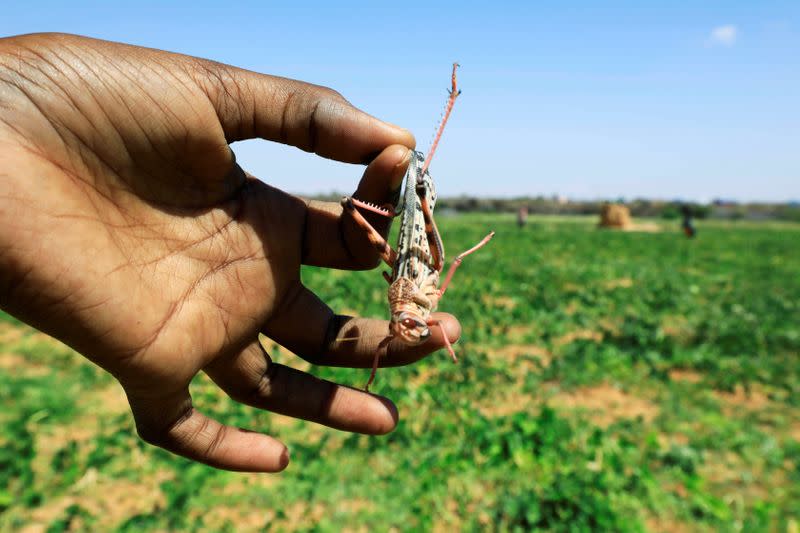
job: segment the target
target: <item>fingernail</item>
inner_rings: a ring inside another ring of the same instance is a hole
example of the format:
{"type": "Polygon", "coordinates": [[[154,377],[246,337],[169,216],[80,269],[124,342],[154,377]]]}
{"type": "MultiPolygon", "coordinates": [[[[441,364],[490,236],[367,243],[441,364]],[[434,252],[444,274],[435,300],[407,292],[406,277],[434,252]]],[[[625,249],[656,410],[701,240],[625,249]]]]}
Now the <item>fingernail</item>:
{"type": "Polygon", "coordinates": [[[280,458],[280,460],[279,464],[280,470],[284,470],[288,465],[290,461],[290,454],[288,448],[284,448],[284,450],[280,458]]]}

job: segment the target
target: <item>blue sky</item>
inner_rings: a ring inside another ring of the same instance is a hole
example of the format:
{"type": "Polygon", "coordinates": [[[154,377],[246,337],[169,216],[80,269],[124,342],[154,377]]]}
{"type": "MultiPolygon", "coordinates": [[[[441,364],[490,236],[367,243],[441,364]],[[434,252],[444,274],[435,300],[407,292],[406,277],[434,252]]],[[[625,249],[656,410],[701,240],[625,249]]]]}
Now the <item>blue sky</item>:
{"type": "MultiPolygon", "coordinates": [[[[294,2],[291,7],[271,2],[5,2],[0,20],[0,36],[43,31],[64,31],[206,57],[250,69],[331,86],[367,112],[412,130],[420,148],[426,150],[446,98],[451,62],[460,61],[459,79],[463,89],[431,169],[441,196],[464,194],[500,196],[558,194],[576,198],[650,197],[707,200],[717,197],[776,201],[800,198],[800,1],[775,2],[436,2],[294,2]]],[[[352,191],[362,171],[356,166],[330,162],[294,149],[258,140],[233,145],[243,166],[266,181],[294,193],[352,191]]]]}

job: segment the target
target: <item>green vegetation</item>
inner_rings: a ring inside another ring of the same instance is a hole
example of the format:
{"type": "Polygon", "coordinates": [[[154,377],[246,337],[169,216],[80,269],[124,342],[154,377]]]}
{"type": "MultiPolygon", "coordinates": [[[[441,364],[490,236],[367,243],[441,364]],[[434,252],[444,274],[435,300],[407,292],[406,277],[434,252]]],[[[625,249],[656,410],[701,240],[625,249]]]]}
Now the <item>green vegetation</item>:
{"type": "MultiPolygon", "coordinates": [[[[6,316],[0,320],[0,531],[37,524],[50,531],[96,529],[128,531],[199,530],[387,530],[496,530],[747,531],[796,529],[800,516],[800,257],[800,226],[785,223],[701,222],[697,239],[684,239],[675,222],[662,223],[660,232],[595,231],[593,218],[535,218],[521,231],[510,215],[465,215],[438,219],[450,257],[494,228],[498,235],[488,247],[465,262],[440,307],[460,317],[465,333],[456,348],[463,362],[456,367],[443,352],[408,368],[380,370],[374,390],[397,401],[402,419],[394,434],[375,438],[347,434],[247,408],[230,401],[205,378],[197,378],[192,390],[196,403],[219,420],[277,435],[291,447],[292,463],[283,475],[247,475],[221,472],[177,458],[138,441],[120,388],[106,375],[68,349],[6,316]]],[[[366,316],[386,317],[385,285],[378,272],[350,273],[305,269],[303,280],[338,310],[356,310],[366,316]]],[[[359,387],[365,382],[369,370],[315,368],[315,374],[359,387]]],[[[276,360],[308,369],[308,365],[265,340],[276,360]]]]}

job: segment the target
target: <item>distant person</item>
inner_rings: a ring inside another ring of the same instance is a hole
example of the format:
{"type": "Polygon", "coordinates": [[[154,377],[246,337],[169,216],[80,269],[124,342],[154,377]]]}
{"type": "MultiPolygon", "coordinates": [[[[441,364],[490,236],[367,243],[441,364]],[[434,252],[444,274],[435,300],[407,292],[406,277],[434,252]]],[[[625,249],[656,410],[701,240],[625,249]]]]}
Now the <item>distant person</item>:
{"type": "Polygon", "coordinates": [[[524,228],[527,222],[528,216],[528,206],[520,207],[517,213],[517,224],[520,229],[524,228]]]}
{"type": "Polygon", "coordinates": [[[690,205],[683,205],[681,208],[681,213],[683,218],[681,226],[683,230],[685,235],[689,238],[694,238],[696,234],[696,230],[693,224],[693,214],[690,205]]]}
{"type": "MultiPolygon", "coordinates": [[[[300,281],[301,264],[355,270],[375,267],[380,258],[365,234],[337,203],[306,201],[258,181],[239,166],[229,143],[255,137],[289,144],[324,157],[350,163],[368,163],[355,195],[376,204],[386,203],[404,175],[415,139],[408,131],[366,115],[330,89],[177,54],[68,35],[38,34],[0,39],[0,308],[66,343],[117,378],[127,394],[139,434],[150,443],[203,463],[230,470],[272,472],[285,468],[290,458],[286,446],[274,437],[221,424],[193,406],[188,383],[202,370],[234,399],[253,406],[352,432],[384,435],[395,428],[399,414],[390,400],[330,382],[271,361],[258,339],[260,332],[314,364],[369,368],[375,354],[374,338],[388,332],[388,321],[339,316],[300,281]],[[359,331],[356,342],[335,343],[336,338],[359,331]]],[[[444,346],[444,336],[436,330],[429,341],[417,347],[391,342],[380,362],[387,365],[409,364],[444,346]]],[[[453,316],[437,313],[453,343],[461,331],[453,316]]]]}

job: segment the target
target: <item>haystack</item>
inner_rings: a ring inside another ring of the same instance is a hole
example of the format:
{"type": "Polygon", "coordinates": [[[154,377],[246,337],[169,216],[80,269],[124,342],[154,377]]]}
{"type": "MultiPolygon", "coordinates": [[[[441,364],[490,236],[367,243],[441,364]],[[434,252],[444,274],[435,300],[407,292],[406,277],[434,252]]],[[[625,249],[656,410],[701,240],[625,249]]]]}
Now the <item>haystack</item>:
{"type": "Polygon", "coordinates": [[[619,229],[630,229],[632,225],[630,213],[629,209],[625,206],[620,204],[607,203],[602,206],[598,227],[602,228],[619,229]]]}

